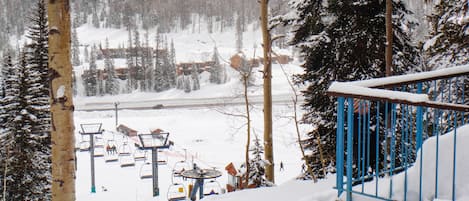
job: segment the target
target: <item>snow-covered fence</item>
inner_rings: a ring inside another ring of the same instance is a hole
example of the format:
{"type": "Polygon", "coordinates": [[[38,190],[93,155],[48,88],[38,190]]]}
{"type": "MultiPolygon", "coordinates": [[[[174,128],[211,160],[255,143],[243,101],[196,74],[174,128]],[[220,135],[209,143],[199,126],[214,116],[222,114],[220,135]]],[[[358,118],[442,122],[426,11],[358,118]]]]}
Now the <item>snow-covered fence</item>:
{"type": "Polygon", "coordinates": [[[350,201],[354,198],[365,196],[380,200],[418,200],[441,199],[457,200],[458,188],[457,162],[457,146],[468,146],[461,144],[457,144],[457,128],[467,123],[469,111],[469,64],[435,71],[344,83],[336,82],[329,87],[328,94],[338,97],[337,114],[337,134],[336,163],[338,196],[350,201]],[[450,132],[453,137],[452,143],[440,143],[440,136],[450,132]],[[436,138],[434,145],[422,147],[423,142],[430,137],[436,138]],[[408,171],[412,167],[419,171],[408,171]],[[452,165],[442,164],[443,161],[452,165]],[[424,158],[433,158],[425,161],[424,158]]]}

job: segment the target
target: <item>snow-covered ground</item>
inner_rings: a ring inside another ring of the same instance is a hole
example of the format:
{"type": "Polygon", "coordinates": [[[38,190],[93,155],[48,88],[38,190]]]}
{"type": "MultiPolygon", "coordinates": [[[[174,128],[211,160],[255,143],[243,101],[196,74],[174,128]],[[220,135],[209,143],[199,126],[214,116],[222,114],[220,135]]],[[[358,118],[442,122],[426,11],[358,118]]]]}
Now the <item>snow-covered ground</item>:
{"type": "MultiPolygon", "coordinates": [[[[228,178],[223,168],[231,161],[238,165],[243,163],[246,139],[245,119],[235,116],[245,112],[244,107],[232,105],[190,108],[165,108],[157,110],[119,110],[119,123],[124,124],[143,134],[158,127],[170,133],[170,140],[174,141],[174,145],[171,149],[160,152],[159,157],[167,160],[168,164],[159,166],[159,178],[160,196],[152,197],[152,179],[139,179],[144,161],[136,161],[134,167],[120,167],[119,162],[105,162],[103,157],[95,157],[96,193],[91,193],[90,157],[88,152],[77,152],[76,192],[78,201],[136,201],[167,200],[167,194],[171,184],[171,171],[177,162],[186,159],[205,168],[216,168],[224,174],[217,180],[223,188],[228,178]]],[[[243,201],[254,200],[285,201],[323,201],[336,200],[335,175],[329,175],[327,179],[314,182],[293,180],[301,171],[301,158],[292,117],[293,113],[291,102],[285,101],[273,105],[273,140],[274,154],[276,187],[245,190],[216,196],[207,197],[203,200],[243,201]],[[286,170],[280,171],[278,165],[282,161],[286,170]]],[[[78,109],[85,108],[87,104],[100,104],[104,107],[112,108],[114,102],[129,103],[135,105],[151,101],[185,100],[189,103],[206,99],[219,99],[239,96],[242,88],[236,73],[231,71],[229,83],[221,85],[208,84],[206,73],[201,75],[201,90],[188,93],[174,89],[159,93],[147,93],[137,92],[115,96],[91,97],[75,97],[74,102],[78,109]]],[[[175,45],[177,62],[208,60],[211,56],[215,44],[221,56],[227,60],[234,53],[235,41],[234,32],[193,34],[187,31],[167,34],[168,39],[172,39],[175,45]]],[[[109,140],[115,141],[119,147],[125,142],[132,144],[132,140],[115,133],[115,111],[93,111],[89,112],[77,110],[74,115],[77,147],[83,139],[78,133],[81,123],[102,123],[105,130],[103,137],[105,144],[109,140]]],[[[87,45],[103,43],[108,37],[112,48],[121,44],[127,44],[127,32],[123,30],[107,29],[95,29],[87,25],[78,28],[78,36],[82,44],[87,45]]],[[[458,188],[457,192],[458,200],[469,200],[469,188],[462,178],[468,178],[464,171],[469,169],[469,162],[464,161],[468,152],[463,144],[469,143],[468,126],[458,130],[458,188]]],[[[272,92],[274,96],[292,97],[292,92],[279,65],[273,65],[272,92]]],[[[261,55],[261,33],[251,27],[244,35],[245,55],[261,55]]],[[[253,105],[252,116],[253,133],[262,139],[263,131],[263,119],[262,104],[253,105]]],[[[249,89],[249,95],[253,97],[262,95],[261,74],[257,72],[258,79],[255,86],[249,89]]],[[[302,69],[295,63],[284,66],[288,74],[300,73],[302,69]]],[[[403,186],[399,174],[395,180],[396,196],[401,196],[403,186]]],[[[424,148],[425,152],[434,153],[434,140],[430,139],[425,142],[424,148]]],[[[431,184],[424,189],[426,200],[432,200],[431,184]]],[[[414,167],[408,171],[410,178],[417,178],[418,170],[414,167]]],[[[451,134],[439,139],[441,143],[450,143],[452,139],[451,134]]],[[[300,125],[302,134],[311,129],[308,125],[300,125]]],[[[79,72],[87,68],[87,63],[74,69],[79,72]]],[[[451,163],[442,163],[440,167],[450,169],[451,163]]],[[[422,160],[429,164],[433,158],[427,157],[422,160]]],[[[292,54],[290,50],[275,50],[283,53],[292,54]]],[[[183,182],[187,186],[192,180],[184,181],[179,180],[173,182],[183,182]]],[[[443,188],[442,197],[447,195],[447,189],[443,188]]],[[[410,185],[411,191],[416,192],[415,185],[410,185]]],[[[369,183],[366,188],[372,189],[374,183],[369,183]]],[[[424,176],[430,178],[434,175],[430,172],[424,176]]],[[[150,33],[150,38],[154,38],[154,31],[150,33]]],[[[380,193],[386,193],[386,189],[380,189],[380,193]]],[[[370,200],[367,198],[357,198],[356,200],[370,200]]],[[[299,110],[300,115],[304,112],[299,110]]]]}
{"type": "MultiPolygon", "coordinates": [[[[139,178],[144,161],[136,161],[133,167],[120,167],[119,162],[105,162],[103,157],[95,157],[96,186],[97,192],[91,194],[90,152],[77,152],[78,164],[76,185],[77,199],[85,201],[102,200],[126,201],[131,200],[167,200],[167,193],[170,186],[172,169],[177,162],[186,159],[206,168],[216,168],[224,174],[217,180],[224,189],[227,179],[225,168],[231,161],[238,166],[243,162],[246,140],[246,120],[235,115],[245,113],[244,106],[218,106],[191,108],[150,110],[119,110],[119,124],[124,124],[142,133],[147,133],[156,128],[160,128],[170,133],[170,139],[175,144],[171,149],[160,152],[159,156],[168,160],[168,164],[159,166],[159,178],[160,196],[152,198],[152,179],[143,180],[139,178]]],[[[92,97],[75,96],[74,102],[78,109],[75,113],[76,138],[77,147],[86,137],[79,136],[80,124],[93,123],[102,123],[105,130],[103,136],[104,142],[115,141],[119,147],[125,142],[132,144],[132,140],[115,133],[115,111],[79,111],[80,108],[89,108],[91,104],[98,104],[105,108],[112,108],[114,102],[120,102],[121,107],[125,104],[137,105],[152,101],[182,101],[192,103],[205,99],[229,99],[241,96],[242,88],[237,72],[227,68],[230,79],[226,84],[220,85],[209,84],[207,73],[201,74],[201,90],[188,93],[174,89],[159,93],[147,93],[137,92],[114,96],[92,97]]],[[[293,94],[288,82],[292,74],[301,72],[301,68],[296,63],[282,66],[289,76],[284,75],[280,65],[273,65],[272,92],[274,97],[282,97],[284,101],[273,106],[274,132],[274,146],[275,178],[277,184],[290,183],[301,171],[301,156],[297,141],[293,119],[293,109],[291,101],[293,94]],[[282,161],[285,169],[281,172],[278,165],[282,161]]],[[[177,62],[209,60],[213,52],[213,48],[216,44],[222,58],[227,60],[234,52],[234,32],[193,34],[185,33],[171,33],[166,36],[173,40],[176,48],[177,62]]],[[[86,45],[97,44],[109,37],[111,48],[127,41],[127,32],[123,30],[96,29],[86,25],[78,28],[80,42],[86,45]]],[[[252,110],[252,133],[263,139],[263,119],[262,104],[255,104],[252,110]]],[[[260,31],[250,31],[245,33],[244,44],[250,44],[249,47],[259,46],[261,36],[260,31]]],[[[262,74],[256,70],[256,85],[249,88],[249,96],[254,97],[262,96],[262,74]]],[[[244,48],[247,55],[261,54],[260,48],[244,48]]],[[[302,134],[311,128],[306,125],[301,125],[302,134]]],[[[87,67],[88,63],[76,68],[77,73],[87,67]]],[[[190,180],[185,183],[186,187],[190,180]]]]}

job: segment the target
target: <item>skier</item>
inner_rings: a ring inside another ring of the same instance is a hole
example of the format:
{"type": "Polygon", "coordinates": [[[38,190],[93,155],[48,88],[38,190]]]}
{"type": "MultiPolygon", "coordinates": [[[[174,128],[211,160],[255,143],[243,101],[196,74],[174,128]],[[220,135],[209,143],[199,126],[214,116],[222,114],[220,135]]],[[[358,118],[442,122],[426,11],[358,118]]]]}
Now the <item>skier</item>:
{"type": "Polygon", "coordinates": [[[283,171],[284,169],[284,165],[282,161],[280,163],[280,171],[283,171]]]}
{"type": "MultiPolygon", "coordinates": [[[[203,197],[203,187],[204,183],[203,178],[197,178],[193,188],[190,195],[190,199],[193,201],[197,200],[196,199],[196,192],[199,191],[199,199],[202,199],[203,197]]],[[[201,170],[194,162],[193,166],[193,170],[196,172],[199,172],[201,170]]]]}

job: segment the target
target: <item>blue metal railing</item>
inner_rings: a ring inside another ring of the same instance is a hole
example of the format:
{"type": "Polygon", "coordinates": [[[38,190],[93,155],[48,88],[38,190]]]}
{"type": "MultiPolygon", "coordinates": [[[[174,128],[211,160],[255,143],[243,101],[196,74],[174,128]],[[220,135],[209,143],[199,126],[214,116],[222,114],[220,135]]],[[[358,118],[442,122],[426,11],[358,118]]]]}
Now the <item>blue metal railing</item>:
{"type": "Polygon", "coordinates": [[[443,70],[438,73],[420,73],[413,76],[396,76],[391,79],[398,80],[389,82],[389,79],[378,79],[373,82],[363,82],[337,83],[328,90],[329,94],[338,97],[337,120],[337,133],[336,162],[337,178],[336,183],[339,197],[345,196],[347,201],[352,201],[353,197],[362,196],[370,197],[380,200],[422,200],[429,197],[421,191],[434,184],[434,189],[430,194],[435,198],[456,200],[457,158],[457,128],[465,124],[469,110],[469,106],[465,103],[466,87],[469,83],[469,65],[455,68],[450,72],[443,70]],[[441,159],[447,160],[452,159],[451,194],[447,193],[448,188],[441,185],[441,159]],[[440,136],[447,133],[453,133],[452,147],[441,147],[440,136]],[[435,137],[436,142],[434,146],[435,153],[424,150],[423,142],[430,137],[435,137]],[[440,149],[452,149],[452,156],[442,156],[440,149]],[[432,165],[424,158],[434,154],[434,164],[432,165]],[[417,168],[418,172],[416,177],[408,170],[412,167],[417,168]],[[428,175],[429,169],[434,166],[434,176],[428,175]],[[424,182],[424,178],[435,178],[430,182],[424,182]],[[362,87],[356,89],[370,89],[376,91],[357,90],[353,87],[362,87]],[[389,88],[400,93],[389,93],[389,88]],[[377,85],[368,83],[383,83],[377,85]],[[443,194],[441,188],[446,189],[443,194]],[[353,106],[359,104],[357,108],[353,106]]]}

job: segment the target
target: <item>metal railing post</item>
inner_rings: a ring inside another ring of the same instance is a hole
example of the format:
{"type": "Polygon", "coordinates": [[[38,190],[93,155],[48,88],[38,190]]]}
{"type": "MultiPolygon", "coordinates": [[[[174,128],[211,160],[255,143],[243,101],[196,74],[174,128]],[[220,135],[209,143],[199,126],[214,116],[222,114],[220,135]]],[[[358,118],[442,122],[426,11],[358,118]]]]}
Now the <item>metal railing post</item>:
{"type": "Polygon", "coordinates": [[[338,99],[337,122],[337,128],[336,145],[337,143],[336,150],[337,171],[336,178],[336,186],[338,190],[338,196],[339,198],[343,191],[343,184],[344,162],[344,110],[344,106],[345,98],[343,97],[339,97],[338,99]]]}

